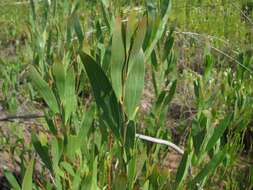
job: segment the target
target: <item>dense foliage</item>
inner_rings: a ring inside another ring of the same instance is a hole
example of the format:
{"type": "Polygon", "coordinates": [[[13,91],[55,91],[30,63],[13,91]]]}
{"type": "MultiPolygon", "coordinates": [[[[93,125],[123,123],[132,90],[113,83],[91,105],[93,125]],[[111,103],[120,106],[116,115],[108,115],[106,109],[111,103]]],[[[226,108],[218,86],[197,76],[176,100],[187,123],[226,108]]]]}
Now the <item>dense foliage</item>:
{"type": "MultiPolygon", "coordinates": [[[[253,31],[253,2],[249,0],[234,1],[190,0],[179,1],[161,0],[128,0],[123,1],[111,0],[82,1],[78,0],[50,0],[32,1],[3,1],[0,23],[4,26],[0,34],[0,158],[7,161],[1,163],[0,172],[8,182],[8,187],[25,190],[38,189],[92,189],[129,189],[157,190],[172,189],[251,189],[253,185],[252,148],[253,137],[252,124],[253,102],[253,82],[252,77],[253,51],[252,47],[253,31]],[[176,167],[172,167],[172,162],[176,162],[176,167]]],[[[6,188],[3,183],[0,187],[6,188]]]]}

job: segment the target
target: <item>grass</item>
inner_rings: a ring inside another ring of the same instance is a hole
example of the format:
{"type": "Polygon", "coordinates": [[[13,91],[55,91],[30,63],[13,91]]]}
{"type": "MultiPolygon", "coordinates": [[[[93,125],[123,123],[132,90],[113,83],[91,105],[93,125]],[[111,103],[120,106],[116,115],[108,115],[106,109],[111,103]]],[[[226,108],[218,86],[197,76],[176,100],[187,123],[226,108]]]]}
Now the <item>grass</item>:
{"type": "Polygon", "coordinates": [[[15,1],[2,1],[0,12],[0,23],[3,29],[0,33],[0,109],[0,157],[1,162],[0,173],[7,182],[0,184],[0,188],[29,189],[155,189],[251,189],[253,184],[252,151],[252,66],[252,12],[244,16],[241,9],[246,1],[214,1],[210,0],[194,1],[190,0],[178,1],[103,1],[15,1]],[[18,179],[13,173],[19,172],[18,179]]]}

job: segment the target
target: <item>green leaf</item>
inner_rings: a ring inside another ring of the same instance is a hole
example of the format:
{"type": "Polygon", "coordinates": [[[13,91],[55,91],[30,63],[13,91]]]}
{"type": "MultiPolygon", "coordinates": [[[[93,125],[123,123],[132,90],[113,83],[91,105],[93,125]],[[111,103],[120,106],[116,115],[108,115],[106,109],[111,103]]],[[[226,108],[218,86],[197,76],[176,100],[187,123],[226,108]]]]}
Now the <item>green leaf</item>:
{"type": "Polygon", "coordinates": [[[136,114],[138,110],[138,105],[140,101],[143,89],[144,89],[144,78],[145,74],[144,59],[144,54],[142,50],[133,58],[135,59],[131,60],[129,60],[133,62],[132,70],[131,71],[128,75],[126,80],[125,89],[125,96],[124,103],[125,111],[127,115],[129,120],[134,120],[136,114]]]}
{"type": "Polygon", "coordinates": [[[212,136],[208,142],[208,143],[205,150],[207,152],[209,152],[218,141],[223,135],[223,134],[230,123],[232,118],[232,114],[228,114],[219,125],[215,128],[212,136]]]}
{"type": "Polygon", "coordinates": [[[214,62],[212,55],[211,56],[210,52],[206,51],[204,57],[204,67],[205,65],[204,74],[205,79],[209,79],[211,72],[213,68],[214,62]]]}
{"type": "Polygon", "coordinates": [[[136,163],[136,155],[134,156],[133,157],[129,162],[128,165],[128,179],[127,179],[129,186],[130,189],[134,189],[134,186],[136,178],[136,172],[137,174],[136,168],[137,170],[136,163]]]}
{"type": "Polygon", "coordinates": [[[51,149],[52,161],[53,167],[54,169],[58,168],[58,164],[60,160],[63,150],[63,142],[55,137],[53,137],[52,140],[52,145],[51,149]]]}
{"type": "Polygon", "coordinates": [[[195,187],[197,184],[202,186],[206,177],[212,173],[224,159],[226,155],[224,152],[225,151],[220,151],[220,152],[216,154],[208,164],[204,167],[190,183],[190,187],[195,187]]]}
{"type": "Polygon", "coordinates": [[[75,173],[73,168],[72,165],[67,162],[64,161],[60,163],[61,167],[66,171],[73,177],[75,176],[75,173]]]}
{"type": "Polygon", "coordinates": [[[107,126],[111,128],[114,134],[118,137],[120,136],[120,130],[122,127],[122,115],[120,109],[120,107],[117,101],[115,94],[109,81],[109,80],[100,66],[88,55],[82,52],[80,52],[80,56],[83,63],[90,82],[92,87],[96,102],[97,106],[100,108],[101,114],[102,119],[106,122],[107,126]]]}
{"type": "Polygon", "coordinates": [[[65,103],[64,101],[65,107],[64,106],[65,112],[65,124],[69,119],[71,115],[71,114],[75,113],[77,105],[77,101],[75,89],[75,75],[73,67],[70,67],[67,71],[66,75],[65,92],[65,103]]]}
{"type": "Polygon", "coordinates": [[[98,166],[97,159],[99,158],[96,157],[93,163],[92,177],[91,182],[91,188],[89,189],[94,190],[98,190],[99,188],[98,189],[97,178],[97,164],[98,166]]]}
{"type": "Polygon", "coordinates": [[[73,160],[76,152],[81,146],[81,142],[82,142],[80,138],[78,137],[80,136],[75,135],[71,135],[71,134],[67,136],[67,142],[65,150],[67,155],[69,159],[73,160]]]}
{"type": "Polygon", "coordinates": [[[165,13],[159,25],[154,37],[152,41],[145,51],[145,62],[149,59],[152,53],[152,52],[156,46],[157,44],[157,43],[162,36],[166,28],[166,24],[167,24],[171,8],[171,1],[169,0],[167,8],[165,13]]]}
{"type": "Polygon", "coordinates": [[[128,180],[126,174],[123,172],[119,172],[121,173],[117,174],[114,183],[115,181],[114,186],[113,190],[114,189],[125,190],[127,190],[127,186],[128,180]]]}
{"type": "Polygon", "coordinates": [[[159,95],[156,103],[155,106],[154,110],[157,117],[158,119],[165,108],[167,110],[168,103],[169,104],[172,100],[175,94],[176,90],[177,80],[174,80],[171,84],[170,90],[169,91],[167,90],[163,90],[159,95]]]}
{"type": "Polygon", "coordinates": [[[135,32],[132,40],[133,40],[131,49],[130,53],[129,57],[130,55],[128,66],[128,75],[131,71],[134,63],[132,60],[136,59],[136,56],[139,56],[140,53],[139,52],[141,51],[143,42],[145,37],[146,31],[146,19],[143,18],[143,19],[139,21],[138,26],[136,32],[135,32]]]}
{"type": "Polygon", "coordinates": [[[111,74],[112,86],[117,97],[118,101],[121,101],[122,95],[122,74],[125,61],[125,51],[122,36],[121,18],[119,16],[116,20],[113,33],[112,40],[111,67],[111,74]]]}
{"type": "Polygon", "coordinates": [[[65,98],[65,82],[66,74],[65,69],[63,64],[59,63],[54,63],[56,64],[53,64],[52,70],[54,78],[54,82],[55,82],[57,88],[57,92],[60,98],[61,102],[61,104],[64,104],[65,98]]]}
{"type": "Polygon", "coordinates": [[[48,146],[42,146],[36,135],[33,132],[32,134],[32,143],[36,151],[39,155],[42,161],[45,165],[50,171],[53,171],[51,159],[49,155],[48,146]]]}
{"type": "Polygon", "coordinates": [[[130,150],[134,148],[135,141],[136,129],[136,124],[132,121],[130,121],[127,126],[126,138],[126,142],[125,142],[127,150],[130,150]]]}
{"type": "Polygon", "coordinates": [[[73,190],[79,190],[80,188],[79,187],[80,185],[82,180],[81,175],[79,171],[77,171],[74,177],[73,182],[73,190]]]}
{"type": "Polygon", "coordinates": [[[73,19],[74,21],[73,20],[74,24],[74,27],[77,37],[78,38],[80,47],[82,47],[83,43],[84,37],[81,24],[78,17],[75,15],[73,19]]]}
{"type": "Polygon", "coordinates": [[[105,23],[107,27],[109,30],[110,32],[111,30],[111,24],[110,15],[108,10],[109,6],[109,4],[108,0],[100,0],[102,7],[102,11],[103,17],[105,21],[105,23]]]}
{"type": "Polygon", "coordinates": [[[31,68],[30,66],[30,71],[29,76],[33,85],[36,87],[39,93],[47,104],[51,110],[55,113],[59,113],[59,110],[57,101],[54,95],[52,90],[51,90],[49,86],[42,78],[35,68],[32,66],[31,68]]]}
{"type": "Polygon", "coordinates": [[[174,41],[174,37],[172,35],[172,31],[171,31],[167,38],[165,43],[164,48],[163,59],[162,57],[163,61],[167,58],[170,53],[173,46],[174,41]]]}
{"type": "Polygon", "coordinates": [[[33,172],[34,163],[34,159],[32,159],[29,163],[25,173],[25,175],[23,179],[22,186],[22,190],[32,190],[32,186],[33,184],[32,180],[33,172]]]}
{"type": "Polygon", "coordinates": [[[128,20],[126,30],[126,51],[128,52],[130,48],[131,42],[131,38],[132,38],[135,31],[137,27],[137,18],[136,20],[137,15],[135,11],[132,11],[128,17],[128,20]]]}
{"type": "Polygon", "coordinates": [[[140,189],[143,190],[149,190],[149,180],[147,180],[144,184],[142,188],[140,189]]]}
{"type": "Polygon", "coordinates": [[[180,163],[180,164],[177,170],[176,179],[176,183],[177,189],[180,189],[182,185],[183,181],[186,177],[188,172],[191,165],[191,161],[193,154],[193,152],[185,151],[180,163]]]}
{"type": "Polygon", "coordinates": [[[16,179],[11,172],[7,171],[4,173],[4,174],[8,181],[12,187],[13,188],[16,190],[21,190],[21,188],[19,184],[16,179]]]}

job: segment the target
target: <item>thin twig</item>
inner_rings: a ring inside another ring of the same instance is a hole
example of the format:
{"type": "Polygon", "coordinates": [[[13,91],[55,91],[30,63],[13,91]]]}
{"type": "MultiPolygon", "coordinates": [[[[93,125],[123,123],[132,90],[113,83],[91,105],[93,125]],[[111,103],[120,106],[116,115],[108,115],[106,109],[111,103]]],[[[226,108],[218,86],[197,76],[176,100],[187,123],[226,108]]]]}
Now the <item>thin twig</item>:
{"type": "Polygon", "coordinates": [[[223,39],[216,36],[209,35],[207,34],[203,34],[194,32],[184,31],[175,31],[175,34],[179,34],[188,35],[198,36],[212,40],[214,40],[212,39],[220,41],[222,42],[228,45],[229,45],[229,42],[228,41],[223,39]]]}
{"type": "Polygon", "coordinates": [[[24,119],[22,120],[30,119],[43,118],[45,117],[44,114],[37,114],[33,113],[35,114],[20,115],[9,115],[1,117],[0,118],[0,122],[9,121],[11,122],[16,119],[24,119]]]}
{"type": "Polygon", "coordinates": [[[173,143],[169,141],[165,140],[152,137],[140,134],[136,134],[136,138],[137,138],[151,142],[158,144],[161,144],[166,145],[172,148],[178,152],[178,153],[183,154],[184,154],[184,150],[179,147],[173,143]]]}

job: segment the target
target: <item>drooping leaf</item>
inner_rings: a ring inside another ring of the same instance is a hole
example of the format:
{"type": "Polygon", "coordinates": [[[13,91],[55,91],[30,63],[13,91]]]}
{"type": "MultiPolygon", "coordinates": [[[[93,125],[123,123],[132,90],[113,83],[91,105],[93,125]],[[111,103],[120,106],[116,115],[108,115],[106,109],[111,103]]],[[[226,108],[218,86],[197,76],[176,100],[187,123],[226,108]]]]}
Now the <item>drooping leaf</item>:
{"type": "Polygon", "coordinates": [[[58,104],[53,92],[50,88],[48,84],[44,81],[36,69],[32,66],[29,71],[29,76],[33,85],[36,87],[39,93],[47,104],[51,110],[55,113],[59,113],[59,109],[58,104]]]}

